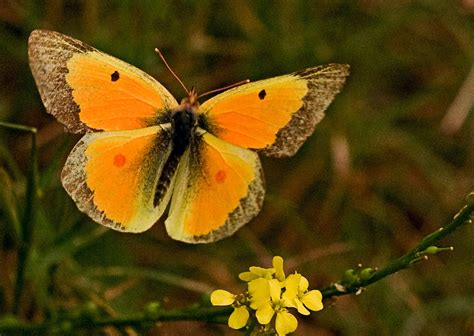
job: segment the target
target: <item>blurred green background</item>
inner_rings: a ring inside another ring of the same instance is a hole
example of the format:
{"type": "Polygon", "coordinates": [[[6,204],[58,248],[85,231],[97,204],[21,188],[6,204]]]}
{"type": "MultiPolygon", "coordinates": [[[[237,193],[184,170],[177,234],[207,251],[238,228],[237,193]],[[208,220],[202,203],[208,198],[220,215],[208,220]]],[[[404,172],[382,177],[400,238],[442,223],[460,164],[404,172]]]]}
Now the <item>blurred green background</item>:
{"type": "MultiPolygon", "coordinates": [[[[0,7],[0,120],[38,127],[41,193],[31,261],[27,269],[27,290],[21,315],[36,322],[92,300],[111,316],[138,311],[150,300],[160,300],[165,308],[184,307],[200,300],[203,294],[220,287],[237,293],[245,288],[236,275],[252,265],[269,265],[273,254],[285,257],[287,273],[296,269],[309,278],[311,288],[320,288],[340,279],[344,270],[358,266],[382,266],[412,248],[424,236],[450,221],[474,186],[474,129],[472,106],[474,91],[474,1],[434,0],[216,1],[53,1],[24,1],[1,1],[0,7]],[[231,237],[215,244],[192,246],[170,240],[161,222],[142,235],[116,233],[97,225],[80,213],[60,185],[59,173],[68,152],[79,137],[63,133],[63,127],[44,111],[28,66],[27,41],[29,33],[40,27],[68,34],[139,67],[158,79],[179,99],[185,94],[152,49],[159,47],[185,83],[202,92],[247,78],[257,80],[331,62],[351,64],[351,76],[313,135],[293,158],[281,159],[262,158],[267,184],[267,195],[262,213],[231,237]]],[[[342,296],[308,318],[301,318],[297,335],[470,335],[474,333],[474,280],[473,226],[469,224],[443,242],[456,248],[370,286],[361,296],[342,296]]],[[[31,136],[0,128],[0,242],[0,313],[11,309],[18,243],[12,223],[21,216],[25,201],[25,184],[31,136]]],[[[226,327],[195,322],[164,323],[154,330],[159,335],[212,335],[237,334],[226,327]]],[[[121,334],[117,330],[106,329],[109,335],[121,334]]]]}

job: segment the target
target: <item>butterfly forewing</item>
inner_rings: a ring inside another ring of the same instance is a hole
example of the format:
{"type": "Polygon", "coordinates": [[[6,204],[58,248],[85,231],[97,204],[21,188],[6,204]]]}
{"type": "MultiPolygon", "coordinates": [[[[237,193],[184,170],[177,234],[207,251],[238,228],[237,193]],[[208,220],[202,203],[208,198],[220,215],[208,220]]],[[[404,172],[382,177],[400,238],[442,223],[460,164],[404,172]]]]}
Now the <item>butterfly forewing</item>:
{"type": "Polygon", "coordinates": [[[28,51],[30,66],[44,104],[48,112],[52,114],[72,132],[83,132],[89,130],[124,130],[141,128],[156,124],[160,114],[170,108],[178,106],[176,100],[161,84],[142,71],[116,58],[103,53],[80,41],[59,33],[43,30],[35,30],[30,34],[28,51]]]}
{"type": "Polygon", "coordinates": [[[215,125],[217,137],[244,148],[255,149],[266,155],[280,157],[294,155],[308,136],[312,134],[316,125],[324,116],[324,112],[334,97],[341,89],[349,72],[349,66],[341,64],[329,64],[286,75],[250,83],[229,90],[203,103],[201,107],[202,112],[208,116],[211,123],[215,125]]]}

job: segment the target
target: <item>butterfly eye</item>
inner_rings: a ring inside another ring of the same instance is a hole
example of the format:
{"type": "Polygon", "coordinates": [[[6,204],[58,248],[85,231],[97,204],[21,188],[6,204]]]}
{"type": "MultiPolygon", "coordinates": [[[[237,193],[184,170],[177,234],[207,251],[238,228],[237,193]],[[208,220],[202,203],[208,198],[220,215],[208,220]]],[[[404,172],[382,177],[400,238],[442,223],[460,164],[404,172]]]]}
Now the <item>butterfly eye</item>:
{"type": "Polygon", "coordinates": [[[264,88],[263,90],[261,90],[258,94],[260,100],[264,100],[266,96],[267,93],[266,92],[264,88]]]}

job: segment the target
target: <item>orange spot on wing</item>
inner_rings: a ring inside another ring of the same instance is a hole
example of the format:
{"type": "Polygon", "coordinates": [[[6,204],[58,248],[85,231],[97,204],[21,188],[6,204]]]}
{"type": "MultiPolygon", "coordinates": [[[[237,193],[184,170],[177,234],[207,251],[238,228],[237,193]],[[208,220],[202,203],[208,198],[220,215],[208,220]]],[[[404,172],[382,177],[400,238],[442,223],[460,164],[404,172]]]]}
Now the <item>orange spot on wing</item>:
{"type": "Polygon", "coordinates": [[[223,170],[219,170],[215,175],[215,181],[220,184],[224,182],[226,179],[226,172],[223,170]]]}
{"type": "Polygon", "coordinates": [[[124,166],[126,162],[126,158],[125,156],[121,154],[118,154],[114,156],[113,162],[116,167],[120,167],[119,168],[124,166]]]}

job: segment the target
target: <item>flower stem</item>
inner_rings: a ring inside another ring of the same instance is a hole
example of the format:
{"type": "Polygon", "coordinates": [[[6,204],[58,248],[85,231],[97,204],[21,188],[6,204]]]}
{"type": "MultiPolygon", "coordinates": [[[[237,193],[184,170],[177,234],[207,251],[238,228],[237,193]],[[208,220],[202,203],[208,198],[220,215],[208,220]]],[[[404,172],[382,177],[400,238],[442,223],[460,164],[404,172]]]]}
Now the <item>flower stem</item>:
{"type": "Polygon", "coordinates": [[[474,192],[467,196],[467,203],[454,217],[450,223],[425,237],[417,246],[407,253],[395,260],[385,267],[372,273],[369,277],[363,279],[359,278],[349,283],[342,286],[337,285],[332,285],[321,290],[323,298],[327,299],[335,296],[339,296],[357,292],[361,289],[386,277],[403,269],[409,268],[414,263],[427,255],[424,252],[427,248],[433,245],[457,229],[464,224],[471,221],[471,218],[474,213],[474,192]]]}
{"type": "Polygon", "coordinates": [[[27,323],[12,318],[5,322],[0,319],[0,335],[30,335],[47,334],[53,330],[58,331],[63,326],[67,326],[68,330],[62,330],[66,333],[72,330],[92,330],[107,326],[141,328],[157,322],[176,321],[204,321],[219,324],[225,324],[233,308],[225,308],[217,309],[213,307],[194,307],[172,310],[160,310],[154,317],[149,317],[144,314],[132,314],[115,318],[107,317],[97,317],[83,318],[79,316],[74,318],[72,313],[69,317],[56,321],[46,321],[42,323],[27,323]]]}

